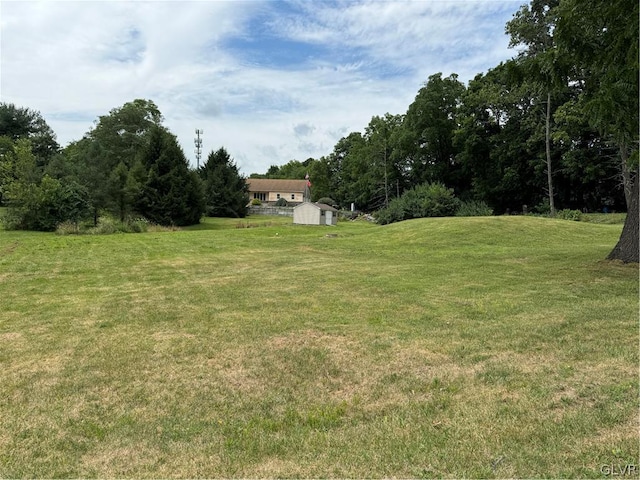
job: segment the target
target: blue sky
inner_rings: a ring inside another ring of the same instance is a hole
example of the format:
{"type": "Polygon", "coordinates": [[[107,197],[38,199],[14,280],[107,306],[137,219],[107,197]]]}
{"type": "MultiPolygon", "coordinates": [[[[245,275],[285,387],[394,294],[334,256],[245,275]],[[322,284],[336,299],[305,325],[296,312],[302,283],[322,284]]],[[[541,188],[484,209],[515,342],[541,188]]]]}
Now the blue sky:
{"type": "Polygon", "coordinates": [[[514,55],[503,29],[524,0],[428,0],[416,1],[323,0],[133,1],[0,1],[0,100],[40,111],[64,146],[89,131],[97,117],[136,98],[152,99],[163,113],[166,126],[177,135],[189,160],[195,165],[193,142],[195,128],[203,129],[203,155],[224,145],[244,173],[265,173],[269,166],[329,154],[338,140],[352,131],[363,131],[373,115],[403,114],[429,76],[442,71],[444,77],[456,72],[463,83],[514,55]]]}

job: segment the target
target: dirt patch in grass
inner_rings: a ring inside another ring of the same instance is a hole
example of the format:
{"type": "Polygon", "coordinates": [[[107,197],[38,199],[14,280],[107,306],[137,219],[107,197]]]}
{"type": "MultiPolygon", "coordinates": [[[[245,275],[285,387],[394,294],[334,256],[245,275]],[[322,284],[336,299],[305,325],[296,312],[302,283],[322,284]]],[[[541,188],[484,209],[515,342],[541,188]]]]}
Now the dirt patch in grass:
{"type": "Polygon", "coordinates": [[[91,450],[89,454],[83,456],[81,460],[81,469],[89,476],[95,475],[98,471],[100,476],[106,478],[129,477],[134,471],[137,476],[143,471],[154,472],[154,476],[158,473],[158,478],[162,476],[157,468],[161,465],[162,453],[156,448],[152,448],[146,445],[139,444],[124,446],[116,446],[110,443],[107,446],[91,450]]]}
{"type": "Polygon", "coordinates": [[[174,341],[178,339],[195,339],[196,337],[195,335],[184,332],[174,331],[163,331],[159,332],[152,333],[152,337],[155,341],[162,342],[169,342],[174,341]]]}
{"type": "Polygon", "coordinates": [[[218,372],[227,386],[244,394],[257,398],[276,387],[289,390],[302,401],[357,404],[366,411],[375,412],[398,405],[427,400],[444,390],[453,395],[456,390],[452,385],[471,381],[478,367],[474,365],[463,366],[451,361],[450,357],[441,353],[431,351],[420,341],[395,342],[377,353],[372,353],[375,336],[358,339],[314,330],[305,330],[269,338],[260,348],[236,348],[208,361],[218,372]]]}
{"type": "Polygon", "coordinates": [[[0,336],[0,342],[6,341],[7,342],[13,342],[21,340],[24,338],[22,334],[18,332],[8,332],[6,333],[1,333],[0,336]]]}
{"type": "Polygon", "coordinates": [[[600,446],[605,445],[614,446],[627,441],[634,443],[640,448],[640,441],[638,438],[638,431],[640,427],[640,413],[637,412],[624,423],[613,428],[602,428],[598,430],[590,437],[585,440],[585,445],[590,447],[595,446],[600,446]]]}
{"type": "Polygon", "coordinates": [[[301,466],[299,462],[275,457],[270,457],[265,459],[257,465],[254,465],[242,472],[239,472],[241,477],[262,478],[276,478],[291,477],[300,478],[306,476],[305,472],[308,472],[310,465],[301,466]]]}
{"type": "Polygon", "coordinates": [[[20,244],[19,242],[14,242],[4,247],[0,252],[0,257],[3,257],[12,253],[17,249],[20,244]]]}

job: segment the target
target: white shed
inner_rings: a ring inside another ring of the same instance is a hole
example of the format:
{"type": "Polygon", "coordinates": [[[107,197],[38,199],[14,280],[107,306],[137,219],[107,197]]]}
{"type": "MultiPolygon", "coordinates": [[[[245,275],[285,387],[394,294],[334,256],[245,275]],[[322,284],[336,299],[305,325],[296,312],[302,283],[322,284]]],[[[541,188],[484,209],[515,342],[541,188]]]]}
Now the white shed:
{"type": "Polygon", "coordinates": [[[305,202],[293,208],[293,224],[318,225],[337,225],[337,215],[338,211],[334,208],[326,204],[305,202]]]}

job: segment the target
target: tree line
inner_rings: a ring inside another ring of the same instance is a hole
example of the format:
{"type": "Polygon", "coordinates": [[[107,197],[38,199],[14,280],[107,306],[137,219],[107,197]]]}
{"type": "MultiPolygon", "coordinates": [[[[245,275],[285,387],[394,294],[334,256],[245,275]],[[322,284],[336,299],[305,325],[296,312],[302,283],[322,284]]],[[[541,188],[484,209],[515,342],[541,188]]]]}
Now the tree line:
{"type": "Polygon", "coordinates": [[[354,202],[360,210],[373,211],[388,206],[392,199],[423,183],[439,183],[453,189],[459,199],[485,201],[496,213],[536,209],[553,213],[558,208],[625,211],[629,202],[638,160],[638,41],[637,2],[625,0],[604,3],[592,1],[533,0],[530,5],[523,6],[505,26],[513,47],[519,48],[518,55],[477,76],[465,86],[455,73],[445,77],[440,73],[430,76],[404,114],[374,116],[362,132],[353,132],[340,139],[331,153],[318,159],[293,160],[283,166],[271,166],[265,175],[251,174],[269,178],[302,178],[308,172],[313,182],[313,200],[328,196],[344,207],[354,202]]]}
{"type": "Polygon", "coordinates": [[[80,222],[91,218],[95,226],[102,214],[110,215],[123,222],[139,216],[159,225],[189,225],[199,223],[202,214],[241,217],[247,214],[248,193],[245,179],[224,147],[210,153],[204,165],[197,171],[191,168],[175,136],[162,124],[163,118],[157,106],[150,100],[138,99],[111,110],[108,115],[100,116],[91,130],[62,150],[55,140],[55,135],[38,112],[6,103],[0,104],[0,203],[8,208],[2,220],[7,228],[50,231],[64,221],[80,222]]]}
{"type": "Polygon", "coordinates": [[[359,210],[382,212],[382,218],[407,218],[398,213],[400,203],[393,201],[415,193],[420,185],[439,185],[451,190],[460,201],[485,204],[497,214],[527,210],[554,215],[558,208],[592,211],[629,211],[621,240],[611,257],[638,262],[638,29],[639,3],[635,0],[534,0],[522,6],[504,28],[518,54],[463,85],[455,73],[445,77],[440,73],[430,76],[404,114],[374,116],[362,132],[353,132],[340,139],[328,155],[271,167],[263,176],[273,178],[302,178],[308,172],[313,183],[312,200],[329,197],[345,208],[354,202],[359,210]]]}

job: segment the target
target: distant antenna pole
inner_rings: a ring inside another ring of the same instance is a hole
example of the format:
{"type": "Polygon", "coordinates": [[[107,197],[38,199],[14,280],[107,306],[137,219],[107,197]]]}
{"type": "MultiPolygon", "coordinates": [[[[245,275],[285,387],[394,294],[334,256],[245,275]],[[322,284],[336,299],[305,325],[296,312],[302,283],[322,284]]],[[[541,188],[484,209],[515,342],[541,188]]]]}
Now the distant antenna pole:
{"type": "Polygon", "coordinates": [[[199,171],[202,148],[202,140],[201,136],[204,133],[202,129],[195,129],[196,137],[194,140],[195,147],[195,151],[197,163],[197,168],[199,171]]]}

